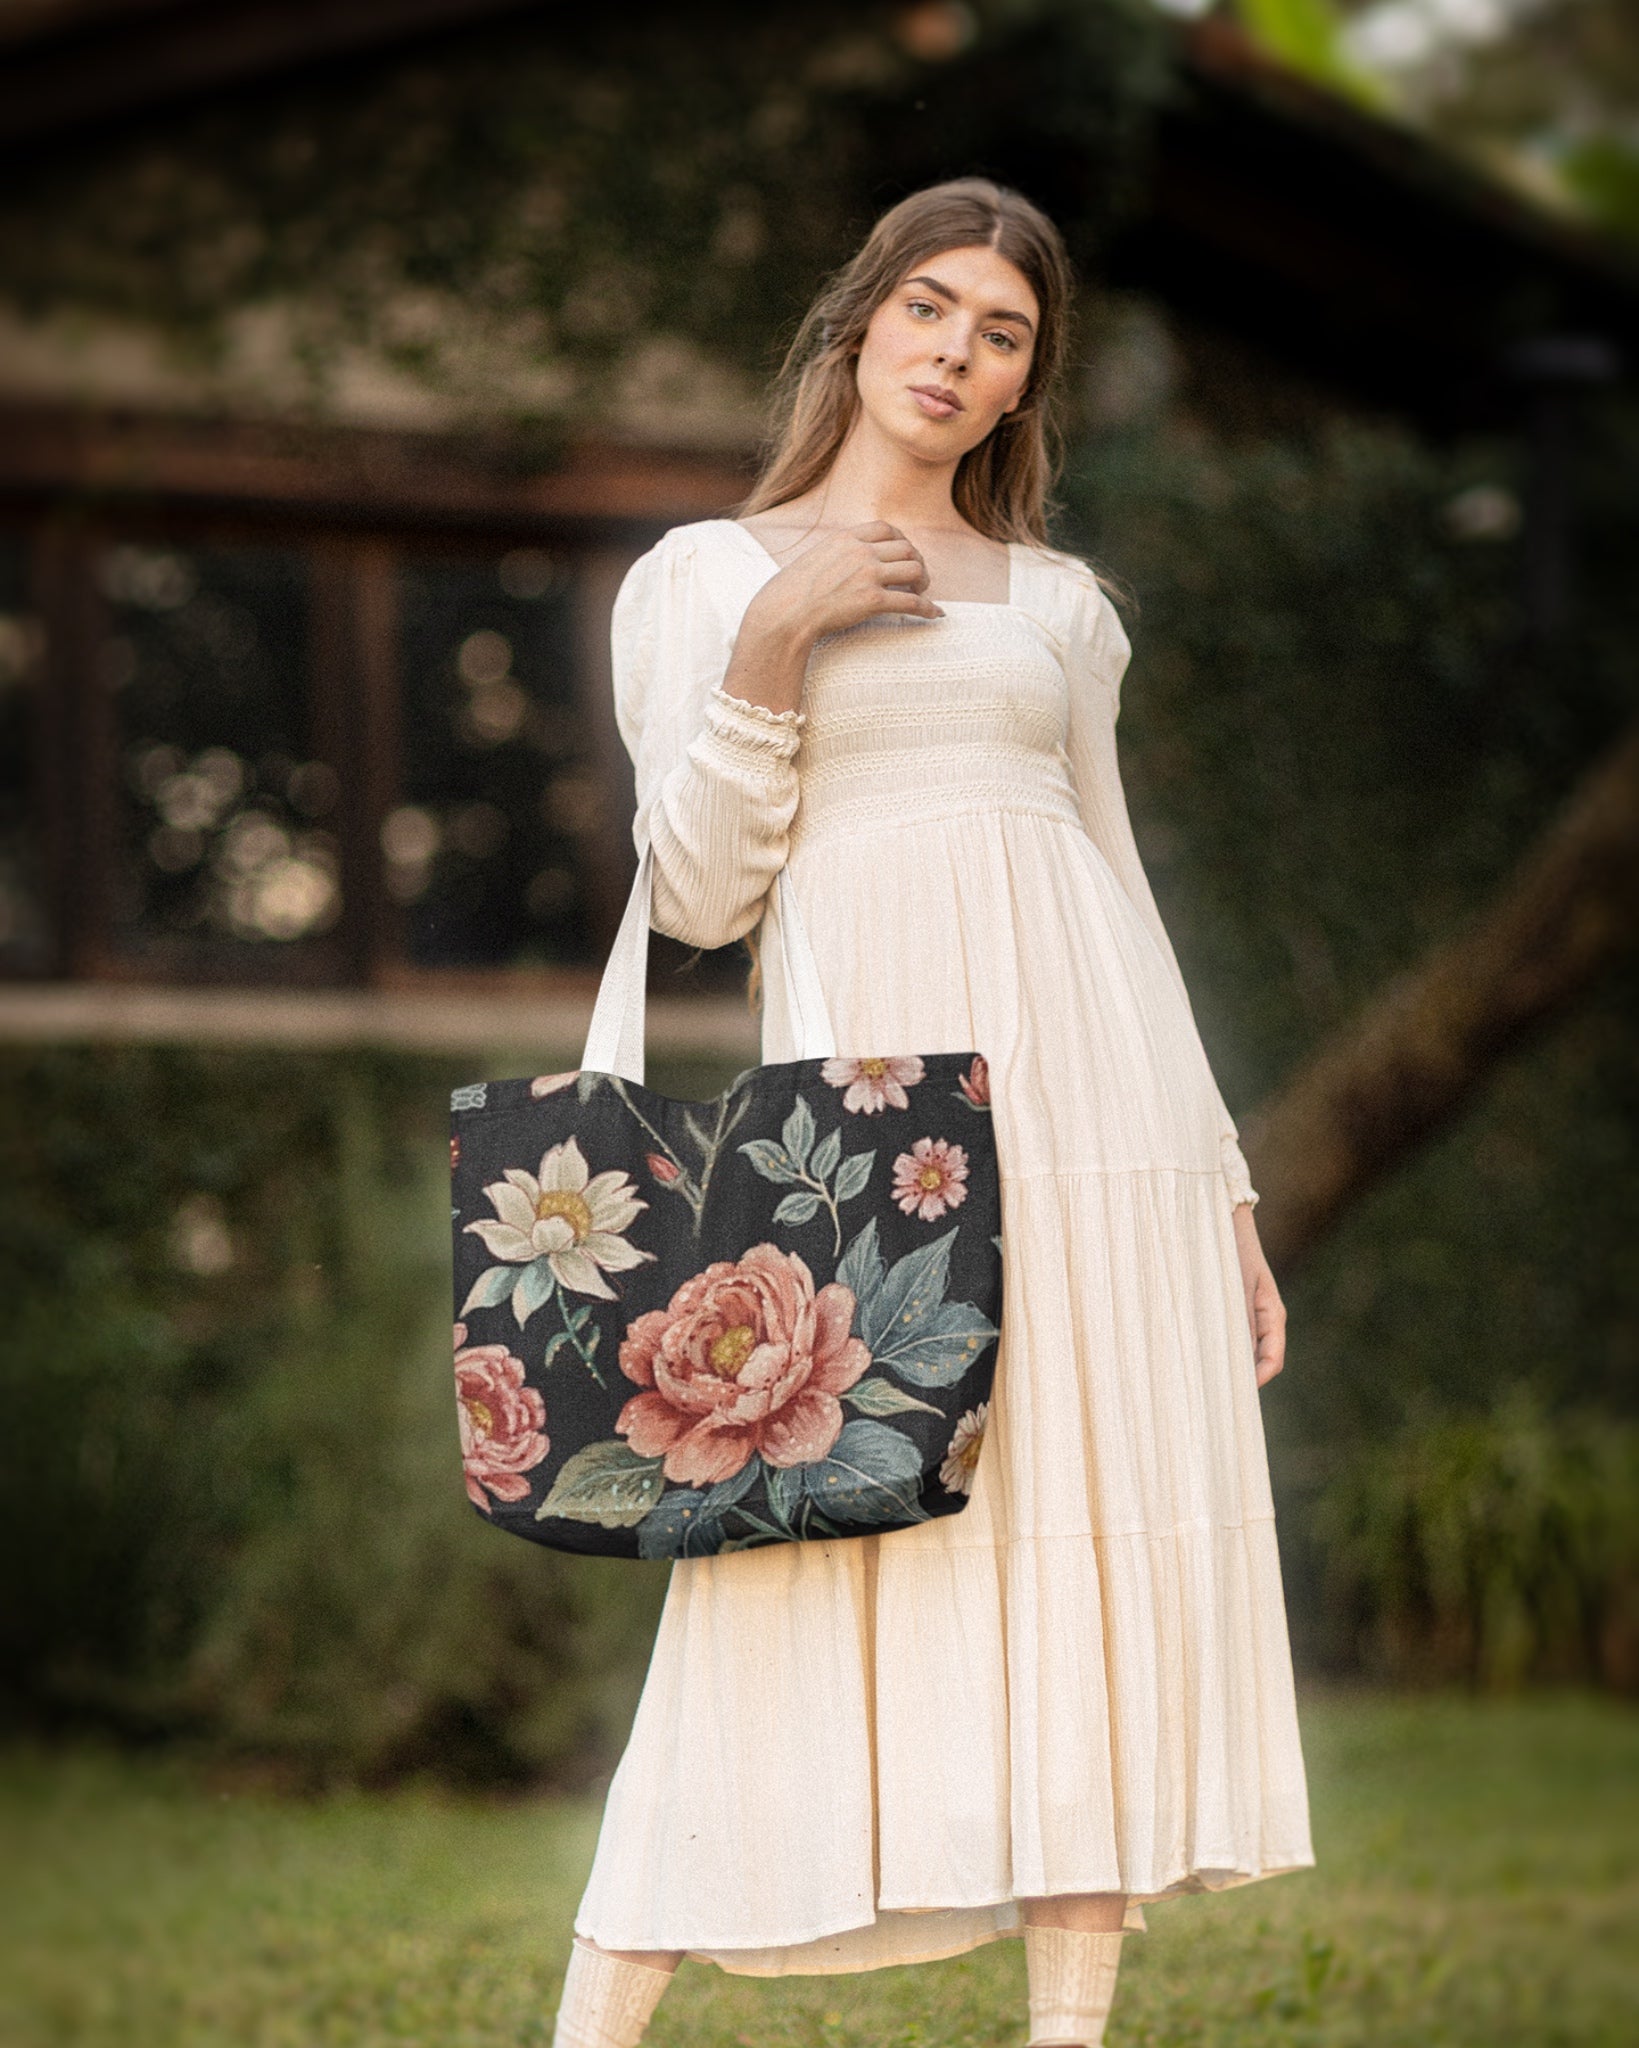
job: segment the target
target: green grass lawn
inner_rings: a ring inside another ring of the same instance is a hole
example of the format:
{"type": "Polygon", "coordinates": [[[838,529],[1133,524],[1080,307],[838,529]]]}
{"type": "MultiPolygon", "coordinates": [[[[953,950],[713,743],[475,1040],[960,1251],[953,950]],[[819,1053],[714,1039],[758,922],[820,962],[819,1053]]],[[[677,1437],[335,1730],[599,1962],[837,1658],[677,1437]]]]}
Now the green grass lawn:
{"type": "MultiPolygon", "coordinates": [[[[213,1784],[177,1761],[132,1760],[79,1748],[0,1754],[0,2044],[14,2048],[342,2048],[403,2041],[431,2048],[503,2048],[548,2042],[571,1917],[595,1841],[597,1801],[481,1802],[422,1789],[301,1801],[213,1784]]],[[[1268,2043],[1384,2048],[1632,2047],[1639,2039],[1639,1713],[1580,1696],[1504,1702],[1332,1696],[1308,1701],[1305,1720],[1320,1868],[1213,1898],[1187,1898],[1149,1909],[1151,1932],[1129,1939],[1110,2048],[1233,2048],[1268,2043]]],[[[920,2043],[1023,2043],[1023,1947],[1009,1939],[946,1962],[848,1977],[747,1979],[686,1962],[649,2030],[654,2048],[909,2048],[920,2043]]]]}

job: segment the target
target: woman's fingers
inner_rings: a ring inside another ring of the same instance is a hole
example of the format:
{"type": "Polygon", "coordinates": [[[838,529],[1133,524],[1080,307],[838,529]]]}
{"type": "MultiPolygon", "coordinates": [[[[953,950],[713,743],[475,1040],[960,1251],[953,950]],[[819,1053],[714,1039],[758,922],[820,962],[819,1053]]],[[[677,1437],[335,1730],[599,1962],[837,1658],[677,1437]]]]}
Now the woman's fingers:
{"type": "Polygon", "coordinates": [[[1254,1300],[1254,1338],[1258,1386],[1263,1386],[1283,1369],[1285,1341],[1285,1309],[1267,1267],[1259,1277],[1254,1300]]]}
{"type": "Polygon", "coordinates": [[[921,558],[913,554],[909,558],[897,559],[887,559],[880,562],[877,572],[883,582],[895,584],[910,584],[923,588],[929,580],[925,565],[921,558]]]}
{"type": "Polygon", "coordinates": [[[943,611],[923,595],[931,579],[923,556],[900,529],[885,521],[874,521],[834,534],[803,552],[800,579],[815,606],[815,627],[822,632],[844,628],[881,613],[902,613],[928,618],[943,618],[943,611]]]}

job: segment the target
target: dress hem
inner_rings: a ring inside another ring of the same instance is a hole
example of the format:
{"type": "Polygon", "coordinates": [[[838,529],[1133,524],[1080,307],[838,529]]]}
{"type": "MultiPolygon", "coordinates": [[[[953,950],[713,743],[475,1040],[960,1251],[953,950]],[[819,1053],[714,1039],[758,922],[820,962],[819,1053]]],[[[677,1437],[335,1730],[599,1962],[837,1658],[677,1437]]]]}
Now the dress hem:
{"type": "MultiPolygon", "coordinates": [[[[855,1918],[777,1943],[749,1944],[712,1939],[669,1940],[648,1931],[641,1938],[613,1939],[575,1921],[573,1930],[609,1949],[675,1951],[694,1959],[714,1963],[730,1974],[758,1976],[851,1974],[954,1957],[995,1940],[1023,1934],[1020,1895],[1010,1893],[988,1899],[920,1905],[881,1905],[866,1919],[855,1918]],[[809,1957],[795,1964],[788,1959],[796,1952],[824,1942],[865,1934],[886,1917],[915,1918],[947,1914],[1011,1914],[1012,1918],[976,1928],[960,1940],[893,1952],[868,1960],[851,1951],[832,1961],[809,1957]]],[[[1146,1931],[1142,1907],[1174,1897],[1223,1891],[1314,1868],[1315,1859],[1312,1850],[1253,1870],[1210,1866],[1190,1871],[1158,1888],[1128,1892],[1126,1932],[1146,1931]]],[[[1100,1889],[1095,1886],[1061,1886],[1057,1893],[1027,1896],[1072,1896],[1100,1889]]]]}

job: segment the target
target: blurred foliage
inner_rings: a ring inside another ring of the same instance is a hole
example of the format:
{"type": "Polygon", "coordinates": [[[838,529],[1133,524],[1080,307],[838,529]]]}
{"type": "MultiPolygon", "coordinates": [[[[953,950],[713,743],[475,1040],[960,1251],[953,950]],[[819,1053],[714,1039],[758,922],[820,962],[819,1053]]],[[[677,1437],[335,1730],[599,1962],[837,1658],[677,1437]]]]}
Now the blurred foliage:
{"type": "Polygon", "coordinates": [[[363,348],[431,386],[496,405],[495,362],[522,355],[543,372],[534,401],[545,429],[561,415],[584,427],[620,380],[627,354],[681,339],[759,378],[771,368],[824,271],[843,260],[880,207],[932,178],[983,169],[1061,194],[1060,219],[1078,248],[1089,251],[1132,194],[1148,112],[1168,88],[1166,23],[1142,0],[997,0],[964,9],[850,3],[816,16],[720,1],[708,8],[629,7],[616,34],[595,10],[464,27],[456,40],[243,94],[134,133],[116,131],[33,162],[27,188],[0,195],[0,274],[7,294],[25,313],[71,312],[157,324],[201,367],[236,345],[254,350],[259,321],[288,320],[316,402],[363,348]]]}
{"type": "Polygon", "coordinates": [[[574,1779],[608,1762],[630,1716],[665,1573],[564,1558],[482,1527],[462,1481],[450,1348],[446,1110],[452,1063],[403,1057],[102,1048],[8,1053],[0,1063],[0,1268],[14,1306],[0,1348],[10,1425],[4,1436],[0,1547],[19,1562],[0,1623],[1,1708],[10,1719],[53,1728],[93,1722],[142,1738],[205,1732],[220,1747],[279,1758],[300,1782],[395,1776],[425,1768],[458,1780],[574,1779]]]}
{"type": "Polygon", "coordinates": [[[1639,508],[1627,483],[1639,458],[1639,407],[1607,401],[1583,421],[1573,494],[1580,506],[1577,621],[1552,652],[1532,647],[1522,609],[1522,499],[1528,487],[1515,443],[1473,439],[1438,448],[1395,426],[1339,418],[1312,431],[1225,438],[1192,425],[1188,390],[1179,407],[1082,441],[1065,480],[1064,533],[1125,584],[1133,657],[1123,688],[1120,733],[1136,833],[1170,930],[1201,999],[1201,1022],[1232,1106],[1248,1107],[1372,994],[1483,903],[1583,770],[1639,710],[1631,658],[1639,637],[1639,589],[1629,571],[1639,543],[1639,508]]]}
{"type": "Polygon", "coordinates": [[[1393,95],[1384,81],[1350,57],[1343,35],[1344,15],[1335,0],[1235,0],[1235,11],[1255,41],[1285,64],[1315,83],[1355,101],[1372,111],[1384,111],[1393,106],[1393,95]]]}
{"type": "Polygon", "coordinates": [[[1362,1445],[1319,1495],[1313,1531],[1327,1559],[1332,1621],[1373,1677],[1467,1679],[1502,1688],[1535,1674],[1639,1688],[1639,1426],[1591,1409],[1552,1416],[1533,1393],[1517,1388],[1488,1416],[1419,1414],[1387,1441],[1362,1445]]]}
{"type": "MultiPolygon", "coordinates": [[[[1576,624],[1560,648],[1538,649],[1524,631],[1517,457],[1504,443],[1433,448],[1395,430],[1360,424],[1234,443],[1182,425],[1176,411],[1083,444],[1067,481],[1065,533],[1125,584],[1133,658],[1122,688],[1121,754],[1136,830],[1227,1100],[1239,1112],[1273,1092],[1316,1046],[1487,902],[1580,775],[1635,715],[1631,649],[1639,640],[1639,593],[1629,573],[1639,516],[1626,485],[1639,444],[1632,407],[1606,403],[1584,421],[1576,487],[1581,505],[1576,624]]],[[[1405,1578],[1357,1577],[1346,1628],[1328,1593],[1340,1525],[1316,1514],[1317,1498],[1355,1483],[1356,1461],[1437,1416],[1455,1430],[1503,1428],[1515,1387],[1532,1390],[1551,1433],[1561,1412],[1634,1417],[1639,1378],[1639,1077],[1632,1055],[1639,973],[1628,967],[1500,1070],[1446,1130],[1358,1203],[1289,1284],[1290,1366],[1264,1397],[1297,1645],[1308,1665],[1354,1670],[1375,1641],[1404,1640],[1401,1668],[1448,1669],[1436,1647],[1448,1622],[1417,1591],[1415,1552],[1397,1549],[1405,1578]]],[[[1565,1663],[1564,1645],[1546,1633],[1523,1640],[1520,1668],[1543,1675],[1565,1663]]],[[[1610,1474],[1611,1498],[1639,1523],[1632,1462],[1610,1474]]],[[[1484,1524],[1486,1475],[1466,1466],[1452,1477],[1481,1490],[1459,1511],[1484,1524]]],[[[1587,1600],[1614,1598],[1607,1564],[1588,1564],[1587,1600]]],[[[1471,1667],[1486,1682],[1508,1669],[1487,1651],[1471,1667]]]]}
{"type": "Polygon", "coordinates": [[[1565,184],[1600,222],[1639,243],[1639,141],[1632,136],[1615,133],[1594,133],[1568,142],[1558,157],[1558,169],[1565,184]]]}
{"type": "Polygon", "coordinates": [[[1432,0],[1333,0],[1345,10],[1344,44],[1384,87],[1395,114],[1417,122],[1442,146],[1468,158],[1487,174],[1513,182],[1530,200],[1566,207],[1631,244],[1639,235],[1639,145],[1632,118],[1639,95],[1639,16],[1629,0],[1528,0],[1528,4],[1463,8],[1432,0]]]}

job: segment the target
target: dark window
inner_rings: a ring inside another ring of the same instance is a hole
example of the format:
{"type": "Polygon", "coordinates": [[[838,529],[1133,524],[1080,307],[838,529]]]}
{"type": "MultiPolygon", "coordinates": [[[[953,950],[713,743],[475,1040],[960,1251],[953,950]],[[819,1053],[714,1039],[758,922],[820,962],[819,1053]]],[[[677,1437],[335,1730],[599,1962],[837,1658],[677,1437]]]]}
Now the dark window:
{"type": "Polygon", "coordinates": [[[405,908],[408,957],[418,965],[449,967],[550,966],[594,960],[584,890],[586,847],[595,836],[606,802],[578,701],[571,559],[526,547],[487,558],[406,556],[399,577],[399,657],[402,697],[402,797],[382,827],[389,890],[405,908]]]}
{"type": "Polygon", "coordinates": [[[300,551],[260,546],[159,546],[128,543],[107,547],[97,565],[108,622],[99,680],[113,695],[120,781],[117,867],[112,895],[112,931],[119,950],[152,961],[258,968],[289,957],[333,928],[341,912],[341,877],[334,817],[340,794],[334,769],[314,757],[309,738],[309,599],[306,563],[300,551]]]}
{"type": "Polygon", "coordinates": [[[50,945],[33,779],[39,752],[37,726],[44,633],[28,599],[28,550],[21,534],[0,533],[0,961],[15,971],[41,971],[48,963],[50,945]]]}

